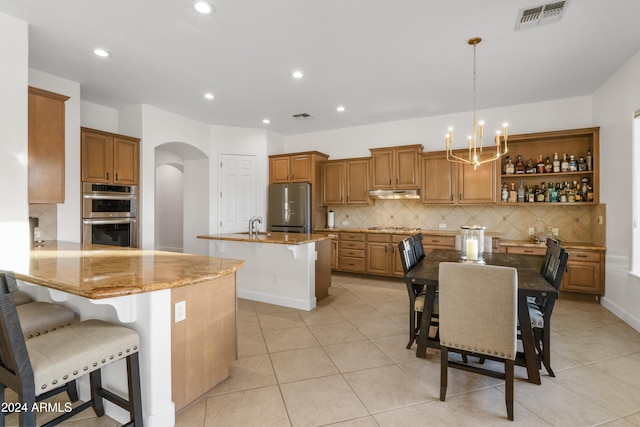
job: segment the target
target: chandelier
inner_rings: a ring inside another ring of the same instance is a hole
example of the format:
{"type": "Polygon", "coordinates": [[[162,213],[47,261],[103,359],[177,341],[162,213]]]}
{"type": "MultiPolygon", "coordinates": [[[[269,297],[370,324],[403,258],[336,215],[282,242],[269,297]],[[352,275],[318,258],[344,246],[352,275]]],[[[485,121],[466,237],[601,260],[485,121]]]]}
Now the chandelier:
{"type": "Polygon", "coordinates": [[[497,160],[508,151],[507,144],[507,123],[503,123],[503,134],[501,138],[501,131],[496,131],[495,142],[495,153],[487,147],[483,155],[483,141],[484,121],[477,121],[476,111],[477,107],[477,77],[476,54],[477,46],[481,41],[480,37],[475,37],[468,40],[468,44],[473,46],[473,134],[468,137],[468,154],[466,158],[459,155],[455,154],[452,148],[453,138],[453,128],[450,127],[446,136],[446,145],[447,161],[472,165],[475,170],[479,165],[497,160]],[[505,142],[503,146],[501,140],[505,142]]]}

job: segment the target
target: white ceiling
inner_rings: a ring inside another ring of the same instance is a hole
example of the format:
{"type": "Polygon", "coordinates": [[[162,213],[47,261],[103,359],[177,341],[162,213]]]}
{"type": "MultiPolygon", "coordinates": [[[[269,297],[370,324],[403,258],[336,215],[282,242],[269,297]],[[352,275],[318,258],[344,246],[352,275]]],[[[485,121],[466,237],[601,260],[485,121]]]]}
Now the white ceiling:
{"type": "Polygon", "coordinates": [[[519,10],[553,1],[525,0],[211,0],[217,11],[208,17],[194,12],[191,0],[0,0],[0,11],[29,23],[29,67],[81,83],[82,100],[118,109],[143,103],[211,124],[268,129],[287,135],[472,110],[472,49],[466,41],[475,35],[484,38],[478,49],[478,109],[482,109],[592,94],[610,75],[640,49],[640,0],[570,0],[560,22],[520,31],[514,30],[519,10]],[[99,45],[113,53],[110,59],[96,58],[91,51],[99,45]],[[295,69],[304,70],[305,78],[295,81],[290,74],[295,69]],[[299,121],[292,114],[309,113],[313,118],[299,121]],[[211,102],[202,97],[207,90],[216,94],[211,102]],[[344,113],[335,112],[338,104],[347,107],[344,113]],[[267,116],[272,122],[267,126],[260,121],[267,116]]]}

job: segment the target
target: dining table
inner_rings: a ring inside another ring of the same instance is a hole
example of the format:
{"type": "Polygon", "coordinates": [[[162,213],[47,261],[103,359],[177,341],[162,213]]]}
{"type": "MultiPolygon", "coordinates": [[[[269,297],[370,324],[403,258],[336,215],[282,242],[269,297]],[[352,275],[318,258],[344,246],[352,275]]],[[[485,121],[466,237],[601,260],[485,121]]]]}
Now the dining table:
{"type": "MultiPolygon", "coordinates": [[[[493,252],[489,253],[484,252],[483,258],[486,265],[514,267],[517,271],[518,281],[518,315],[523,351],[517,353],[515,364],[526,367],[528,380],[536,385],[541,383],[539,368],[540,362],[535,346],[528,306],[528,297],[557,299],[558,291],[544,278],[530,256],[525,255],[493,252]]],[[[433,249],[425,254],[425,257],[403,276],[408,285],[421,288],[420,291],[425,292],[425,300],[420,327],[420,331],[429,331],[438,284],[439,272],[439,263],[444,262],[459,262],[461,258],[461,252],[455,250],[433,249]]],[[[418,346],[415,356],[425,358],[427,347],[440,348],[439,342],[429,337],[429,333],[420,333],[417,340],[418,346]]]]}

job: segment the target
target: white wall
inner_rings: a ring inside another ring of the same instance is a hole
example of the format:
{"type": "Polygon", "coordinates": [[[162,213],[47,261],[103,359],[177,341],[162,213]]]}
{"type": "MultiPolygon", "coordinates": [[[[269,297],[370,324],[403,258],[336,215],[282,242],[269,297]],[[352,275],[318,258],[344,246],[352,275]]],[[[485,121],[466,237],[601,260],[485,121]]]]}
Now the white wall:
{"type": "Polygon", "coordinates": [[[639,232],[632,227],[632,169],[639,166],[632,162],[633,126],[633,112],[640,110],[640,52],[638,52],[603,84],[593,95],[594,105],[594,122],[601,126],[601,144],[600,148],[601,160],[601,201],[607,204],[607,268],[606,293],[603,304],[636,329],[640,331],[640,279],[628,273],[631,265],[632,243],[632,235],[639,232]]]}
{"type": "Polygon", "coordinates": [[[80,108],[80,120],[82,126],[103,131],[115,133],[119,133],[118,120],[118,110],[86,101],[81,101],[80,108]]]}
{"type": "MultiPolygon", "coordinates": [[[[368,148],[403,145],[422,144],[425,151],[440,151],[446,149],[444,136],[450,126],[454,127],[454,148],[462,148],[466,147],[466,135],[472,132],[472,112],[463,112],[454,114],[429,117],[319,132],[284,137],[286,152],[317,150],[327,154],[333,159],[371,156],[368,148]]],[[[478,111],[478,120],[486,120],[485,134],[492,135],[505,122],[509,123],[509,134],[518,134],[587,127],[592,127],[592,98],[587,96],[537,103],[519,105],[478,111]]],[[[493,142],[491,136],[487,142],[493,142]]]]}
{"type": "Polygon", "coordinates": [[[0,212],[0,269],[15,270],[24,270],[28,263],[29,245],[28,173],[27,169],[28,149],[28,99],[27,95],[28,77],[28,27],[26,23],[4,14],[0,13],[0,56],[2,63],[0,67],[0,149],[0,194],[2,198],[0,212]]]}
{"type": "Polygon", "coordinates": [[[75,82],[33,69],[29,69],[29,85],[70,97],[65,103],[65,203],[57,205],[57,236],[58,240],[81,242],[81,223],[80,148],[80,113],[81,101],[80,84],[75,82]]]}

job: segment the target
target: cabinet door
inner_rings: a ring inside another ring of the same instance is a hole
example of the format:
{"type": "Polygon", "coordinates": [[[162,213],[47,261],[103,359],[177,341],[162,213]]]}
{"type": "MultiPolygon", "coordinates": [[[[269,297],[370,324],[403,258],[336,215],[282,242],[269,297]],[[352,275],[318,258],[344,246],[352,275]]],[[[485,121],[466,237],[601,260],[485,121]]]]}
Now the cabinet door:
{"type": "Polygon", "coordinates": [[[291,156],[290,160],[291,172],[291,182],[312,182],[313,180],[311,174],[311,155],[297,155],[295,156],[291,156]]]}
{"type": "Polygon", "coordinates": [[[81,170],[82,181],[101,183],[110,183],[113,178],[112,165],[113,167],[113,140],[110,136],[95,132],[83,130],[81,137],[81,170]]]}
{"type": "Polygon", "coordinates": [[[352,160],[346,162],[346,205],[370,205],[369,192],[369,159],[365,160],[352,160]]]}
{"type": "Polygon", "coordinates": [[[331,253],[330,264],[332,270],[336,270],[338,267],[338,241],[334,239],[333,238],[330,242],[331,253]]]}
{"type": "Polygon", "coordinates": [[[480,165],[474,170],[473,166],[465,164],[458,164],[458,203],[463,204],[475,204],[496,203],[496,162],[491,162],[480,165]]]}
{"type": "Polygon", "coordinates": [[[404,235],[392,235],[391,251],[392,253],[391,257],[392,257],[391,275],[397,277],[404,277],[404,273],[400,256],[400,251],[397,245],[408,236],[404,235]]]}
{"type": "Polygon", "coordinates": [[[290,178],[290,159],[287,155],[283,157],[276,157],[270,159],[270,183],[288,183],[290,178]]]}
{"type": "Polygon", "coordinates": [[[372,151],[371,162],[371,189],[392,189],[393,165],[393,152],[390,148],[389,150],[380,150],[372,151]]]}
{"type": "Polygon", "coordinates": [[[420,176],[419,178],[420,165],[418,148],[413,148],[399,149],[395,149],[395,188],[402,189],[417,189],[419,186],[420,176]]]}
{"type": "Polygon", "coordinates": [[[64,103],[69,97],[30,87],[28,96],[28,203],[64,203],[65,193],[65,107],[64,103]]]}
{"type": "Polygon", "coordinates": [[[113,182],[116,184],[122,184],[137,185],[139,180],[139,141],[116,137],[113,141],[114,164],[113,169],[113,182]]]}
{"type": "Polygon", "coordinates": [[[344,162],[340,161],[341,162],[331,162],[323,163],[322,167],[323,171],[323,190],[322,197],[323,205],[339,205],[344,204],[344,162]]]}
{"type": "Polygon", "coordinates": [[[389,244],[381,242],[367,242],[366,259],[366,273],[388,275],[390,272],[390,257],[389,244]]]}
{"type": "Polygon", "coordinates": [[[423,203],[436,204],[454,204],[454,190],[455,164],[448,161],[444,155],[438,157],[423,157],[422,168],[423,181],[421,199],[423,203]]]}

